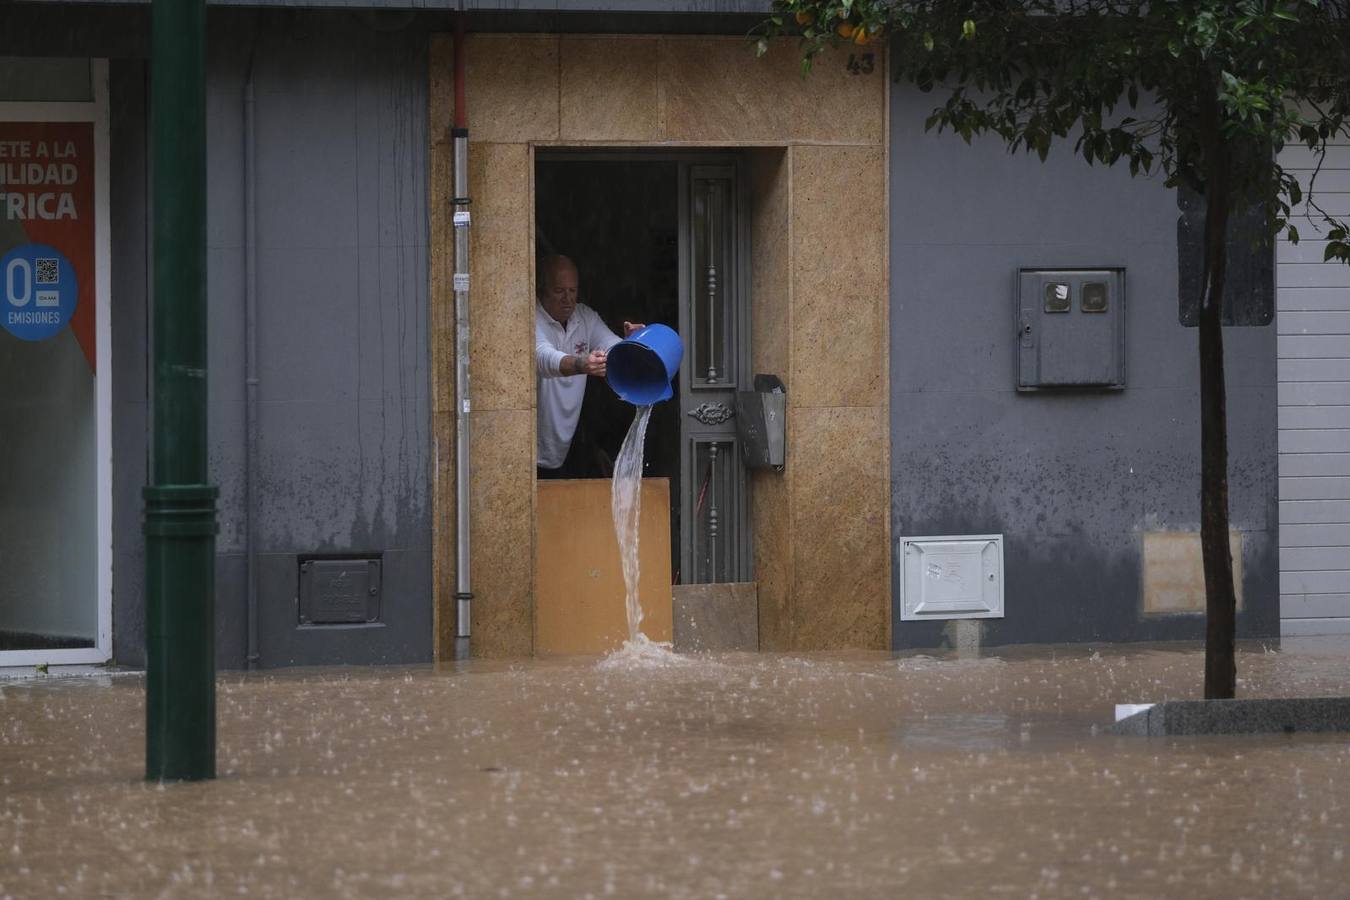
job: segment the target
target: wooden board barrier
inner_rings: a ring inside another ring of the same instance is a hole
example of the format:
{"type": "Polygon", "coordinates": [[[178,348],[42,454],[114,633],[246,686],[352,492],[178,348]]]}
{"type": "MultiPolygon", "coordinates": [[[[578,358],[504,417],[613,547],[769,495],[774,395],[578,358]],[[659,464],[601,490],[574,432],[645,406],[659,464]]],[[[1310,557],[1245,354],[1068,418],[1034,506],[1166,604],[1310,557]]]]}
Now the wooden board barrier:
{"type": "MultiPolygon", "coordinates": [[[[537,566],[535,655],[588,654],[606,653],[618,648],[628,636],[623,575],[611,511],[611,484],[608,479],[539,481],[537,501],[537,566]]],[[[670,543],[670,502],[668,478],[643,479],[639,528],[639,596],[643,614],[641,632],[654,641],[669,642],[672,638],[672,605],[670,543]]]]}

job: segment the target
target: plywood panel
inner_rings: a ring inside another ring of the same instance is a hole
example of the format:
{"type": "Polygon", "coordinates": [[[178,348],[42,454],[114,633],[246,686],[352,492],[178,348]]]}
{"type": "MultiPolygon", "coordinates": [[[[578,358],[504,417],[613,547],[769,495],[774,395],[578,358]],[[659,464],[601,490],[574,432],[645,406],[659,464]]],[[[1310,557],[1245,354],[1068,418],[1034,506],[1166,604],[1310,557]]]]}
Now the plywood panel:
{"type": "MultiPolygon", "coordinates": [[[[1198,532],[1148,532],[1143,535],[1143,607],[1146,614],[1167,614],[1204,612],[1206,599],[1201,540],[1198,532]]],[[[1230,530],[1230,552],[1232,557],[1233,577],[1238,610],[1243,608],[1242,533],[1230,530]]]]}
{"type": "MultiPolygon", "coordinates": [[[[611,514],[611,485],[609,479],[539,481],[537,501],[537,530],[536,655],[605,653],[618,648],[627,637],[624,581],[611,514]]],[[[668,642],[672,640],[672,605],[670,543],[670,496],[668,479],[648,478],[643,481],[639,529],[640,599],[643,611],[642,632],[654,641],[668,642]]]]}

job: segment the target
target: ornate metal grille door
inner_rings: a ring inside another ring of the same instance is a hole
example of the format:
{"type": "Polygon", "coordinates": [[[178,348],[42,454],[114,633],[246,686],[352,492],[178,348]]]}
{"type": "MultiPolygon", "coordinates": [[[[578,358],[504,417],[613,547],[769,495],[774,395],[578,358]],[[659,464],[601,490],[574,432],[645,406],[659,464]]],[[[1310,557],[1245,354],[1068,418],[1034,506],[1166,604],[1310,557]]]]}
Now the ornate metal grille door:
{"type": "Polygon", "coordinates": [[[735,391],[749,389],[749,309],[747,243],[743,182],[738,165],[681,165],[681,292],[680,331],[687,345],[680,378],[681,426],[681,583],[733,582],[750,579],[747,483],[735,429],[735,391]]]}

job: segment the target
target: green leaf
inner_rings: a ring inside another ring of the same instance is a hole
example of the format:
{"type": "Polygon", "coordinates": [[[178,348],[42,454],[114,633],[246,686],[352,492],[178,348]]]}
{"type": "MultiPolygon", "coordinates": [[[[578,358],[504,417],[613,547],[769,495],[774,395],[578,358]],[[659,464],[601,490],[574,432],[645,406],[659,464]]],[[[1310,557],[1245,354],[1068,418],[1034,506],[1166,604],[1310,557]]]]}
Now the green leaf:
{"type": "Polygon", "coordinates": [[[1295,244],[1299,243],[1299,233],[1296,227],[1291,224],[1287,228],[1287,233],[1290,243],[1295,244]]]}
{"type": "Polygon", "coordinates": [[[934,41],[931,33],[925,32],[923,36],[923,45],[926,50],[930,52],[934,49],[934,41]]]}
{"type": "Polygon", "coordinates": [[[962,25],[962,38],[968,40],[973,38],[976,33],[976,22],[972,19],[965,19],[962,25]]]}

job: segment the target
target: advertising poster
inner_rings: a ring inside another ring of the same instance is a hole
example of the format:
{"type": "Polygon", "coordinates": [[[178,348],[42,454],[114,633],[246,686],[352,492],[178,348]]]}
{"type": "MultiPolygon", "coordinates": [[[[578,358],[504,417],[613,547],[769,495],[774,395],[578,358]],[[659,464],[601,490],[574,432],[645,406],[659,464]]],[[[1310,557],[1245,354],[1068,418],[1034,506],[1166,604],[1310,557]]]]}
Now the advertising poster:
{"type": "Polygon", "coordinates": [[[88,122],[0,122],[0,328],[23,341],[44,341],[70,328],[93,372],[96,361],[95,332],[95,160],[93,124],[88,122]]]}
{"type": "Polygon", "coordinates": [[[0,121],[0,436],[0,586],[0,651],[61,651],[95,647],[99,620],[99,515],[97,329],[96,179],[95,125],[91,122],[0,121]]]}

